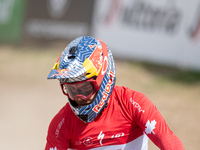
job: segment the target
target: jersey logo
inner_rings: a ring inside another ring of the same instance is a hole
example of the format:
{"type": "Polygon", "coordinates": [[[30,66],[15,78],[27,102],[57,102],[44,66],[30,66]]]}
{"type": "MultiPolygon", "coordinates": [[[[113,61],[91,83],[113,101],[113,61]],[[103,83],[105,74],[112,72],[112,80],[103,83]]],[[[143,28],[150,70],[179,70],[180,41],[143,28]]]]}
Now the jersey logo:
{"type": "Polygon", "coordinates": [[[138,109],[138,112],[143,112],[144,114],[145,110],[144,109],[143,111],[139,103],[135,102],[132,98],[130,98],[130,102],[133,104],[134,108],[138,109]]]}
{"type": "Polygon", "coordinates": [[[113,135],[112,134],[111,138],[117,138],[122,137],[126,134],[122,133],[117,133],[119,134],[113,135]]]}
{"type": "Polygon", "coordinates": [[[58,138],[60,130],[63,124],[64,124],[65,118],[62,119],[62,120],[58,125],[56,129],[55,135],[57,139],[58,138]]]}
{"type": "Polygon", "coordinates": [[[150,122],[149,119],[147,122],[145,126],[146,126],[145,130],[146,134],[151,134],[151,133],[155,134],[155,132],[153,131],[156,127],[155,126],[157,122],[155,120],[154,118],[154,120],[150,122]]]}
{"type": "Polygon", "coordinates": [[[92,142],[93,138],[91,137],[86,137],[83,142],[84,144],[88,146],[88,145],[92,145],[93,141],[92,142]]]}
{"type": "Polygon", "coordinates": [[[104,139],[105,133],[104,135],[102,131],[101,131],[97,138],[100,140],[100,144],[103,145],[102,143],[103,137],[104,139]]]}

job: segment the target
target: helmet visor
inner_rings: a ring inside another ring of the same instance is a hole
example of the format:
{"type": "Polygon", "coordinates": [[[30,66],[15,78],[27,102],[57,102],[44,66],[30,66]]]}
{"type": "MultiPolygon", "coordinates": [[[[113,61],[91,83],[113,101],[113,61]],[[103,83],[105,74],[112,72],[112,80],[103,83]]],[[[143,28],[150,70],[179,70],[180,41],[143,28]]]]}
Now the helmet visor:
{"type": "Polygon", "coordinates": [[[76,98],[81,98],[85,100],[89,99],[96,91],[98,91],[96,82],[94,81],[83,81],[85,82],[71,83],[62,83],[62,87],[64,94],[68,96],[70,99],[74,100],[76,98]]]}

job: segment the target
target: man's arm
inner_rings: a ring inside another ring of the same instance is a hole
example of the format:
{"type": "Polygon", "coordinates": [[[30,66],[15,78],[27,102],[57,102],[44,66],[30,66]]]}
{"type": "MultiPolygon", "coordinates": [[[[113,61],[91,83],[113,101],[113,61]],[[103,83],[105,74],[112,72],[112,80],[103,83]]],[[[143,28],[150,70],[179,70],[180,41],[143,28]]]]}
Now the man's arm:
{"type": "Polygon", "coordinates": [[[161,114],[155,106],[147,97],[140,93],[135,93],[133,97],[133,100],[135,100],[141,108],[141,110],[144,110],[142,114],[138,109],[133,108],[134,111],[133,111],[135,118],[135,120],[137,123],[142,129],[146,135],[150,138],[152,142],[162,150],[184,150],[184,147],[182,143],[178,137],[172,132],[161,114]]]}

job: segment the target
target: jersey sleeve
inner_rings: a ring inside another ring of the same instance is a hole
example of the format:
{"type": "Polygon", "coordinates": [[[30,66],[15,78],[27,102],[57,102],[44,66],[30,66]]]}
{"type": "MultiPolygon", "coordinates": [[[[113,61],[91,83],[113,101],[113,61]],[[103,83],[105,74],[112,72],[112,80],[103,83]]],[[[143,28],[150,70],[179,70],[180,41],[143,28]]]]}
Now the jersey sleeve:
{"type": "Polygon", "coordinates": [[[172,132],[161,114],[155,106],[144,94],[137,92],[133,92],[129,91],[128,97],[130,111],[132,116],[134,120],[140,127],[143,131],[150,139],[154,144],[162,150],[184,150],[183,144],[182,143],[178,137],[172,132]]]}
{"type": "Polygon", "coordinates": [[[50,124],[48,129],[47,142],[45,148],[45,150],[67,150],[67,149],[69,146],[68,132],[65,125],[66,121],[65,115],[64,108],[59,111],[59,112],[52,120],[50,124]]]}

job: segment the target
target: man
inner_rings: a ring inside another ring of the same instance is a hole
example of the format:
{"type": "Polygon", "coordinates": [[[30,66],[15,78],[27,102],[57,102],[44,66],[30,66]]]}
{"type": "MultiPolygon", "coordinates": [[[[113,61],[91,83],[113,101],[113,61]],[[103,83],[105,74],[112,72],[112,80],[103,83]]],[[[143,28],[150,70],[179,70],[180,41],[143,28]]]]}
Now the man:
{"type": "Polygon", "coordinates": [[[116,77],[115,66],[111,51],[105,43],[96,38],[84,36],[73,40],[64,50],[48,76],[48,79],[58,79],[63,93],[67,96],[69,101],[58,113],[51,122],[49,127],[46,146],[45,150],[62,150],[73,149],[84,150],[88,149],[99,150],[148,150],[148,137],[152,140],[154,144],[163,150],[184,150],[183,145],[179,139],[169,128],[162,116],[154,105],[146,96],[141,93],[137,92],[125,87],[115,86],[115,79],[116,77]]]}

